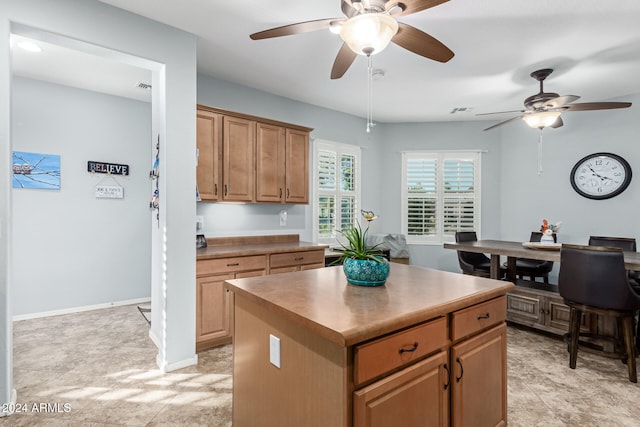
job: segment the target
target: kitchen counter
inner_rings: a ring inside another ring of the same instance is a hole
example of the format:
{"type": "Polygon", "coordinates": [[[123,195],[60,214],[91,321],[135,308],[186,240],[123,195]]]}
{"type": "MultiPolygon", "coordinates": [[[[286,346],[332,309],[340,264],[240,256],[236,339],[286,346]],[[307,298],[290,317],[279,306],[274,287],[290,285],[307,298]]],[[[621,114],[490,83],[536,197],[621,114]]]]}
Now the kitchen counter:
{"type": "Polygon", "coordinates": [[[207,247],[196,249],[196,259],[199,260],[223,258],[239,256],[260,255],[279,253],[309,251],[328,248],[327,244],[318,244],[310,242],[299,241],[299,235],[273,235],[271,236],[255,236],[227,237],[207,238],[207,247]]]}
{"type": "MultiPolygon", "coordinates": [[[[491,374],[500,383],[484,394],[496,397],[485,408],[492,411],[488,420],[506,418],[506,335],[504,321],[506,314],[506,292],[514,287],[512,283],[394,263],[386,285],[379,287],[360,287],[347,284],[342,268],[338,266],[286,274],[225,281],[225,288],[234,293],[235,328],[234,333],[234,396],[233,425],[321,425],[344,426],[358,425],[366,412],[359,411],[354,393],[363,392],[381,382],[421,365],[427,356],[440,358],[436,370],[436,383],[442,382],[450,370],[443,361],[454,344],[466,341],[480,342],[482,337],[494,344],[487,360],[494,360],[491,374]],[[370,354],[377,364],[392,361],[388,371],[365,372],[364,348],[391,337],[406,349],[399,352],[397,346],[387,355],[382,347],[370,354]],[[276,353],[279,367],[270,363],[276,353]]],[[[440,416],[449,421],[449,389],[436,387],[437,399],[445,409],[429,416],[440,416]]],[[[482,390],[483,386],[469,383],[474,379],[473,365],[469,363],[465,373],[469,390],[482,390]]],[[[486,375],[486,369],[482,369],[478,375],[486,375]]],[[[478,412],[476,405],[466,405],[478,412]]],[[[426,407],[423,401],[417,408],[426,407]]]]}

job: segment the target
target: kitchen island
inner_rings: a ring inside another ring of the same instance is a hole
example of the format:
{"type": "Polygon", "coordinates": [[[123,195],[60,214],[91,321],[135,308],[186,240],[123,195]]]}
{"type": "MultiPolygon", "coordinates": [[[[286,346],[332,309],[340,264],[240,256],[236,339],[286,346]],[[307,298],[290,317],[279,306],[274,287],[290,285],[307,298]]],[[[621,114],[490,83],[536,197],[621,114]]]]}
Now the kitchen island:
{"type": "Polygon", "coordinates": [[[513,288],[512,283],[393,263],[386,285],[372,288],[348,285],[341,267],[331,267],[272,276],[227,280],[224,286],[234,293],[233,426],[264,426],[483,425],[504,425],[506,421],[506,292],[513,288]]]}

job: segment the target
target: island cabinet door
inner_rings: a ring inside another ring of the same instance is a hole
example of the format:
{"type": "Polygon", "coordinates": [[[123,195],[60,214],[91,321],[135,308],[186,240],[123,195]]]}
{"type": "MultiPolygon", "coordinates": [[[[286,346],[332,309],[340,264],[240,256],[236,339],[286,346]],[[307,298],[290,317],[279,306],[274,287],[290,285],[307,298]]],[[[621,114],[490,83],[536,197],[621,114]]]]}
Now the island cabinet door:
{"type": "Polygon", "coordinates": [[[354,427],[415,426],[447,426],[449,418],[449,375],[447,365],[447,351],[442,351],[437,354],[386,377],[372,384],[354,392],[354,427]]]}
{"type": "Polygon", "coordinates": [[[482,427],[506,425],[506,389],[507,385],[506,354],[506,324],[502,324],[470,339],[463,341],[452,347],[451,354],[452,426],[473,426],[482,427]]]}

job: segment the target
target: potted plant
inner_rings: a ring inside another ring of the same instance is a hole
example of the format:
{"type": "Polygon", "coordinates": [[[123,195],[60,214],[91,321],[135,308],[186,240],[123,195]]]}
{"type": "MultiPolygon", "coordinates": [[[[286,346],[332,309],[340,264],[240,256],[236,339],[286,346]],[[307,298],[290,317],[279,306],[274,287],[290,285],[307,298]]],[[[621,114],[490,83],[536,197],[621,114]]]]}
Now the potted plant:
{"type": "Polygon", "coordinates": [[[362,211],[362,215],[368,222],[367,227],[363,230],[358,220],[354,225],[343,229],[338,232],[346,239],[346,243],[339,242],[341,247],[340,251],[342,254],[337,262],[342,262],[344,272],[349,284],[364,286],[379,286],[384,285],[389,274],[390,264],[381,254],[377,244],[367,248],[366,241],[370,223],[377,217],[371,211],[362,211]]]}

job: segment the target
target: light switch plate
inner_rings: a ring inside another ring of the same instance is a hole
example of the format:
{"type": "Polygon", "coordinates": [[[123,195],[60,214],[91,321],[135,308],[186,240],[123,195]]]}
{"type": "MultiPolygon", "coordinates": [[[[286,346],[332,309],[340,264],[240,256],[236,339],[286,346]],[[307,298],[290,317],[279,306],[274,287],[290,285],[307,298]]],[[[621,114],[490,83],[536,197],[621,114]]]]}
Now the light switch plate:
{"type": "Polygon", "coordinates": [[[287,220],[287,211],[285,210],[281,210],[279,213],[279,222],[280,226],[286,226],[287,220]]]}
{"type": "Polygon", "coordinates": [[[270,363],[279,368],[281,367],[280,352],[280,339],[274,335],[270,334],[269,339],[270,337],[270,363]]]}

